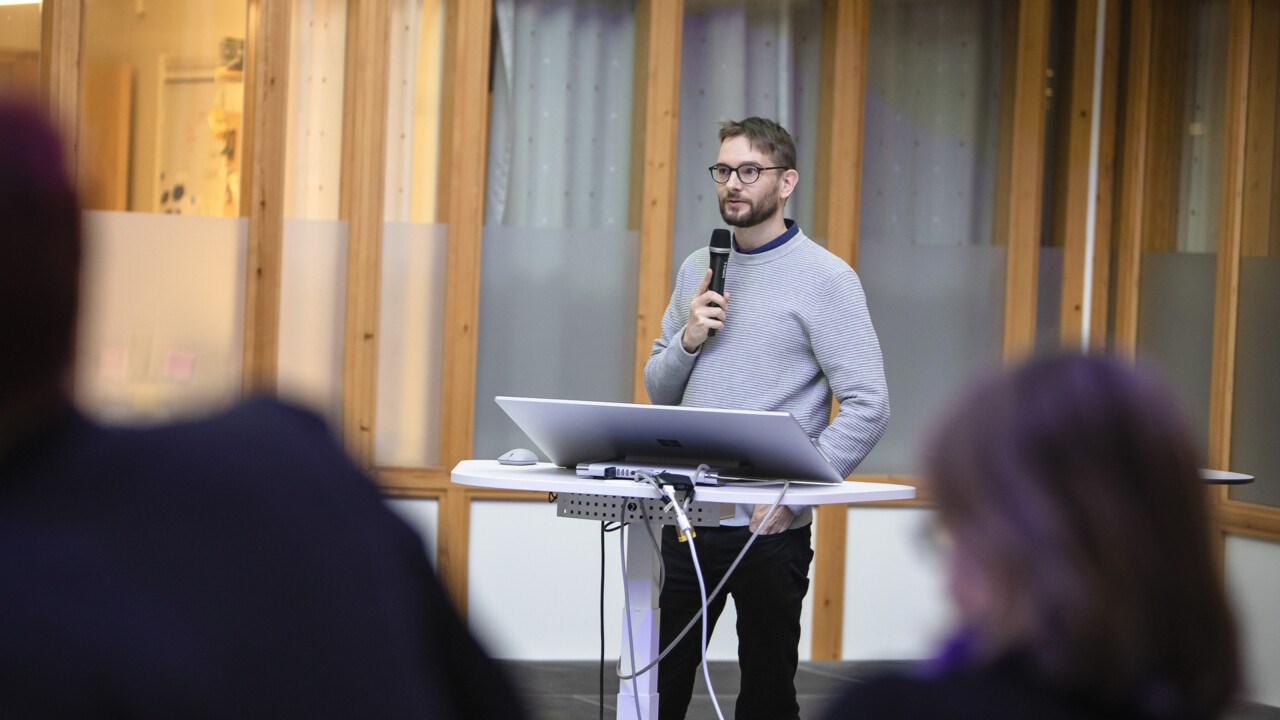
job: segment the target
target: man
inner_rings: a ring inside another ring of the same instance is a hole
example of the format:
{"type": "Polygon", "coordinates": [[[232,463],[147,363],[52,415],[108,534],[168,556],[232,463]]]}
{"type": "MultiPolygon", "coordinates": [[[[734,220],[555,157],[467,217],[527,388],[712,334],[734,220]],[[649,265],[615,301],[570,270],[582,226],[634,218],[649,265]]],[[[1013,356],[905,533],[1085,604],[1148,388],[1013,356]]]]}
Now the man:
{"type": "MultiPolygon", "coordinates": [[[[701,248],[688,257],[679,270],[669,307],[645,370],[646,387],[653,403],[790,412],[816,441],[832,465],[846,477],[875,445],[887,425],[889,409],[880,350],[857,275],[847,264],[806,237],[782,212],[799,180],[792,137],[772,120],[753,117],[721,125],[719,158],[711,170],[723,219],[735,229],[723,296],[710,290],[709,250],[701,248]],[[841,406],[829,426],[832,393],[841,406]]],[[[737,609],[741,684],[735,717],[777,720],[799,717],[793,678],[797,669],[801,605],[809,585],[811,507],[781,505],[762,526],[769,505],[739,506],[734,517],[717,528],[700,529],[695,541],[707,588],[714,587],[757,527],[761,534],[725,586],[737,609]]],[[[661,596],[660,644],[666,648],[702,606],[688,548],[666,527],[662,547],[666,574],[661,596]]],[[[662,720],[684,717],[701,651],[697,632],[690,632],[659,668],[659,707],[662,720]]],[[[725,605],[723,595],[711,604],[708,621],[713,624],[725,605]]]]}
{"type": "Polygon", "coordinates": [[[80,249],[79,212],[56,137],[41,115],[0,101],[0,338],[0,660],[0,714],[6,717],[263,718],[524,718],[512,689],[470,636],[434,576],[417,535],[388,511],[375,488],[345,456],[316,416],[264,399],[206,420],[153,429],[106,429],[77,414],[68,392],[77,303],[80,249]]]}

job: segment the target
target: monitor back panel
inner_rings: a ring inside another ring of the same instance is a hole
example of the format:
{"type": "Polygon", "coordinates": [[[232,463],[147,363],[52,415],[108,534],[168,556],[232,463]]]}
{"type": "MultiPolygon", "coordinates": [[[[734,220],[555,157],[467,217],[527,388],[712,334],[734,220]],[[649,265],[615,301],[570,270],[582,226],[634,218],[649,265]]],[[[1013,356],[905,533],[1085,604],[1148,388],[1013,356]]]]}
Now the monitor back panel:
{"type": "Polygon", "coordinates": [[[563,467],[574,467],[579,463],[625,459],[722,466],[747,465],[747,474],[759,477],[841,483],[842,479],[793,417],[788,413],[498,396],[495,400],[552,462],[563,467]]]}

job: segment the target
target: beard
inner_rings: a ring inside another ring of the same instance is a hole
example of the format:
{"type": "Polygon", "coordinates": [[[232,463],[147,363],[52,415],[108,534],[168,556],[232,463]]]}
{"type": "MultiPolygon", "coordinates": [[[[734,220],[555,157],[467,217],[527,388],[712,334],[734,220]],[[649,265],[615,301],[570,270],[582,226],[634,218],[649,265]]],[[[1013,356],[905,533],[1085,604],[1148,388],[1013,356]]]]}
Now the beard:
{"type": "Polygon", "coordinates": [[[758,225],[770,219],[778,212],[780,205],[780,199],[777,194],[771,194],[764,196],[758,201],[752,201],[748,195],[744,194],[736,197],[728,196],[719,198],[719,207],[723,220],[732,227],[746,228],[758,225]],[[746,207],[735,212],[727,209],[726,204],[729,199],[746,203],[746,207]]]}

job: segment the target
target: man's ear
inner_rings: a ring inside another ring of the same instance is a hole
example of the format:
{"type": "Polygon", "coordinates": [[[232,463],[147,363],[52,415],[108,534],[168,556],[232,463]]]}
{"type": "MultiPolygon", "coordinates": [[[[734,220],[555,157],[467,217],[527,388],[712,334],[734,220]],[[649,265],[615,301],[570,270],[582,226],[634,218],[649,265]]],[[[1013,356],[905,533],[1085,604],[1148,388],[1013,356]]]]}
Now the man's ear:
{"type": "Polygon", "coordinates": [[[798,171],[792,168],[784,171],[780,181],[780,193],[782,198],[788,198],[794,190],[798,182],[798,171]]]}

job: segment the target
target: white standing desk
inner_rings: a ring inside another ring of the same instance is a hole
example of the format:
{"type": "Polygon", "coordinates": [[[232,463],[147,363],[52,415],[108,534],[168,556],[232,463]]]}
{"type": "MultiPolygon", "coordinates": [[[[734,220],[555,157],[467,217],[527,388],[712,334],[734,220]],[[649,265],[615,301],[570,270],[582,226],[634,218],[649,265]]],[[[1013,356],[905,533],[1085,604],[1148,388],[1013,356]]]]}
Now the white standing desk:
{"type": "MultiPolygon", "coordinates": [[[[504,466],[492,460],[465,460],[452,470],[452,482],[473,487],[596,496],[607,498],[661,499],[659,493],[650,485],[629,480],[603,480],[577,477],[575,471],[546,463],[529,466],[504,466]]],[[[627,536],[625,589],[630,605],[636,667],[646,667],[658,654],[658,561],[647,532],[628,532],[627,536]]],[[[916,491],[910,486],[862,482],[846,482],[839,484],[792,484],[787,491],[783,504],[821,505],[911,499],[916,491]]],[[[621,720],[644,720],[657,715],[657,672],[648,672],[636,679],[634,692],[631,681],[621,681],[617,701],[617,717],[621,720]],[[636,717],[636,702],[633,692],[638,694],[640,715],[636,717]]],[[[777,498],[782,485],[716,487],[698,486],[693,497],[702,502],[740,504],[772,504],[777,498]]],[[[627,625],[624,617],[622,653],[629,660],[627,625]]],[[[660,520],[649,520],[655,535],[660,538],[660,520]]]]}

